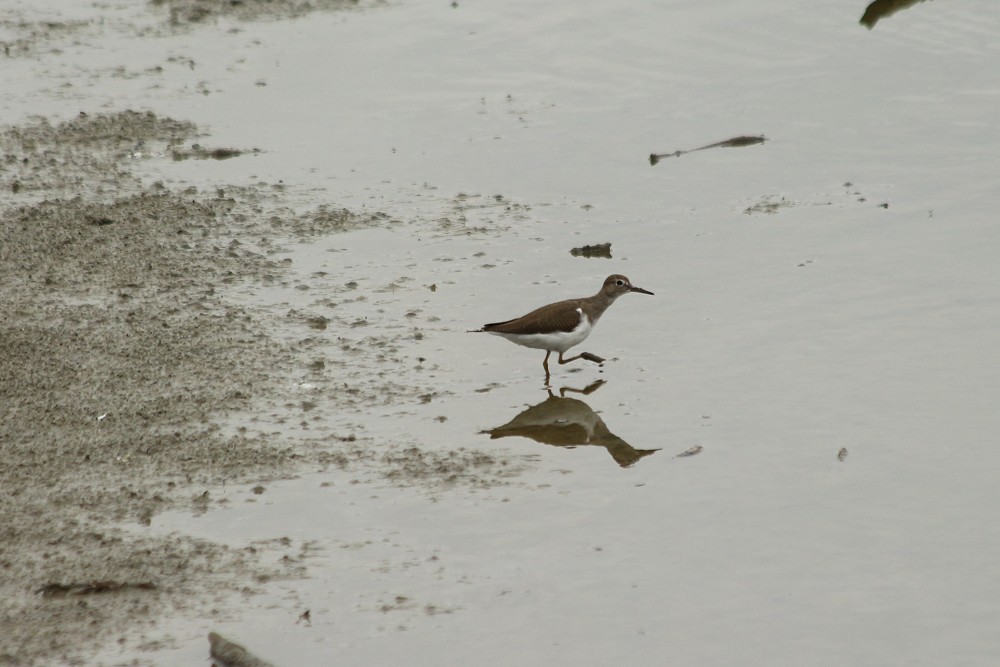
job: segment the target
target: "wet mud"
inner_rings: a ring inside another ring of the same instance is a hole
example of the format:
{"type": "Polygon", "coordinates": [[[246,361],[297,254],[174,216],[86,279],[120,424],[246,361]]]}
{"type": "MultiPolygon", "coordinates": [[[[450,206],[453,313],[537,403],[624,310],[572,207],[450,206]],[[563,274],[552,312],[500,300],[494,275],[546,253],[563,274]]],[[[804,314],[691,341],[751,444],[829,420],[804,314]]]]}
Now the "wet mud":
{"type": "MultiPolygon", "coordinates": [[[[403,224],[378,211],[355,213],[327,200],[304,212],[285,203],[283,182],[205,188],[166,185],[155,177],[157,163],[249,159],[268,146],[221,146],[191,121],[143,111],[89,106],[87,99],[75,100],[73,116],[38,116],[0,130],[0,527],[0,665],[94,664],[93,656],[113,645],[134,656],[170,647],[158,625],[165,617],[221,618],[277,579],[305,577],[305,546],[287,538],[233,546],[180,535],[153,537],[143,530],[159,512],[181,509],[198,515],[223,502],[221,489],[245,485],[248,495],[264,493],[269,481],[326,469],[353,483],[388,484],[434,490],[459,486],[482,488],[509,484],[525,463],[502,455],[461,449],[425,451],[411,443],[375,442],[360,427],[342,433],[319,427],[329,415],[355,414],[360,425],[373,406],[424,404],[434,398],[438,389],[398,379],[399,335],[379,322],[338,313],[338,305],[367,299],[353,275],[293,276],[285,246],[335,234],[403,224]],[[269,308],[233,294],[273,287],[313,288],[322,284],[324,295],[308,308],[269,308]]],[[[220,3],[197,0],[164,0],[133,8],[94,6],[91,18],[39,11],[0,22],[0,58],[38,62],[69,47],[98,43],[107,32],[146,37],[210,27],[219,20],[280,20],[312,12],[377,5],[349,0],[220,3]]],[[[514,217],[524,210],[500,196],[458,195],[451,214],[430,222],[432,234],[478,233],[473,222],[499,207],[514,217]]],[[[104,77],[160,75],[160,68],[131,73],[125,54],[120,69],[82,72],[92,84],[104,77]]],[[[164,66],[196,66],[179,55],[164,66]]],[[[409,321],[406,337],[421,337],[419,327],[409,321]]]]}
{"type": "Polygon", "coordinates": [[[341,10],[356,7],[362,3],[358,0],[244,0],[229,2],[219,2],[212,0],[151,0],[153,8],[167,11],[171,25],[180,26],[194,26],[224,17],[246,20],[293,18],[303,16],[312,12],[326,10],[341,10]]]}
{"type": "MultiPolygon", "coordinates": [[[[433,396],[426,388],[398,382],[372,369],[396,363],[394,337],[366,326],[358,336],[351,321],[332,312],[273,312],[228,298],[241,285],[282,285],[290,281],[282,244],[396,222],[379,213],[357,214],[328,204],[300,214],[282,206],[280,184],[178,191],[136,177],[135,164],[170,159],[176,150],[187,151],[200,132],[192,123],[145,112],[121,111],[59,120],[42,118],[0,131],[0,311],[4,314],[0,330],[0,513],[0,665],[86,664],[98,648],[117,641],[124,648],[163,649],[156,621],[169,614],[212,618],[276,578],[305,576],[301,545],[287,539],[234,547],[177,535],[153,539],[127,527],[148,525],[158,512],[175,508],[201,513],[214,506],[222,485],[252,486],[307,470],[342,470],[353,479],[401,485],[482,487],[505,483],[519,468],[502,456],[462,450],[427,453],[411,444],[373,443],[361,433],[248,431],[236,417],[267,413],[274,423],[299,421],[318,404],[317,416],[339,411],[361,413],[373,405],[426,402],[433,396]],[[288,400],[289,383],[305,376],[347,388],[288,400]]],[[[329,294],[357,300],[357,285],[344,277],[319,276],[338,285],[329,294]]]]}
{"type": "Polygon", "coordinates": [[[136,143],[162,148],[196,134],[193,124],[128,111],[53,123],[45,119],[0,133],[3,160],[0,267],[3,321],[0,331],[0,452],[0,503],[4,520],[1,530],[0,664],[48,664],[81,659],[102,643],[151,623],[166,608],[203,612],[218,591],[251,591],[257,582],[294,573],[261,566],[257,554],[179,537],[154,540],[134,537],[115,524],[145,524],[163,508],[203,506],[219,483],[280,476],[295,456],[287,444],[223,434],[215,418],[266,393],[275,353],[261,324],[251,313],[226,303],[215,291],[222,285],[276,271],[275,262],[232,243],[230,220],[246,213],[247,201],[143,186],[127,167],[136,143]]]}

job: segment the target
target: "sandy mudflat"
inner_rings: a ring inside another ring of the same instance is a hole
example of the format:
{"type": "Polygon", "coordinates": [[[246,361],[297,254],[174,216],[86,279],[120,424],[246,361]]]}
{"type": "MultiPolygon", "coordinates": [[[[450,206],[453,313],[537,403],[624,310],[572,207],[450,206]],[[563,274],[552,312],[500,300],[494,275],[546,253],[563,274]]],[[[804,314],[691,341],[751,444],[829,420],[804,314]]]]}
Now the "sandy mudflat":
{"type": "MultiPolygon", "coordinates": [[[[299,420],[315,406],[307,400],[288,400],[290,382],[345,376],[346,362],[325,359],[328,343],[355,325],[327,312],[276,312],[227,299],[222,292],[241,285],[286,285],[288,261],[280,244],[391,223],[379,212],[356,214],[326,203],[300,214],[284,206],[282,183],[182,191],[138,177],[136,167],[166,160],[247,159],[253,148],[216,146],[194,123],[145,111],[110,108],[66,118],[37,116],[19,125],[0,127],[0,459],[0,665],[85,664],[101,647],[116,643],[140,651],[166,647],[156,621],[172,614],[193,618],[217,616],[273,578],[305,576],[300,545],[280,540],[237,548],[178,535],[152,539],[126,527],[148,525],[155,514],[172,508],[202,513],[218,501],[212,492],[236,484],[252,485],[310,470],[359,467],[394,484],[432,484],[459,479],[487,486],[513,469],[490,455],[461,451],[434,454],[392,445],[377,455],[352,433],[314,435],[252,432],[234,425],[234,416],[270,411],[269,418],[299,420]]],[[[312,11],[354,7],[357,3],[192,2],[150,3],[140,25],[99,20],[21,21],[5,46],[8,59],[33,59],[71,43],[97,43],[103,30],[161,34],[198,29],[224,11],[229,19],[284,19],[312,11]]],[[[372,367],[395,364],[392,337],[371,333],[361,349],[346,338],[337,344],[350,360],[352,387],[323,398],[328,412],[401,400],[418,402],[425,389],[377,377],[372,367]]],[[[355,283],[341,287],[356,301],[355,283]]]]}
{"type": "MultiPolygon", "coordinates": [[[[245,249],[237,236],[308,235],[366,225],[374,218],[321,210],[306,216],[264,216],[259,205],[281,188],[266,186],[207,192],[172,190],[158,183],[142,183],[130,166],[152,155],[186,157],[198,131],[192,122],[119,109],[0,128],[0,313],[0,458],[0,664],[86,663],[98,646],[118,640],[131,644],[166,611],[204,615],[221,597],[252,593],[260,581],[302,574],[292,558],[277,568],[260,565],[260,552],[285,545],[238,550],[188,538],[141,539],[115,526],[148,523],[156,512],[169,508],[205,509],[213,502],[211,491],[223,484],[267,480],[313,464],[345,463],[348,455],[294,446],[280,438],[251,437],[219,425],[223,415],[265,402],[282,372],[317,363],[301,345],[294,349],[275,341],[261,315],[226,302],[216,289],[244,281],[280,281],[283,267],[259,249],[245,249]]],[[[53,24],[22,27],[22,37],[7,44],[8,57],[26,56],[83,24],[53,24]]],[[[173,24],[196,23],[226,3],[171,3],[173,24]]],[[[243,13],[265,4],[280,17],[302,13],[296,3],[237,3],[243,13]]]]}
{"type": "Polygon", "coordinates": [[[146,523],[161,508],[211,503],[206,491],[221,482],[278,475],[293,456],[285,443],[222,434],[212,415],[248,405],[269,388],[267,369],[290,360],[269,338],[253,314],[232,307],[213,294],[218,284],[281,272],[272,261],[224,240],[234,221],[248,206],[235,198],[142,187],[123,166],[129,148],[139,141],[161,144],[190,137],[194,126],[145,113],[121,112],[52,125],[44,121],[3,131],[4,181],[8,202],[24,198],[35,202],[3,208],[0,271],[3,325],[0,329],[0,395],[3,405],[0,482],[2,504],[0,662],[23,665],[86,656],[97,644],[152,620],[165,606],[204,609],[216,591],[252,587],[256,580],[282,574],[259,567],[253,553],[185,539],[138,540],[111,527],[116,522],[146,523]]]}

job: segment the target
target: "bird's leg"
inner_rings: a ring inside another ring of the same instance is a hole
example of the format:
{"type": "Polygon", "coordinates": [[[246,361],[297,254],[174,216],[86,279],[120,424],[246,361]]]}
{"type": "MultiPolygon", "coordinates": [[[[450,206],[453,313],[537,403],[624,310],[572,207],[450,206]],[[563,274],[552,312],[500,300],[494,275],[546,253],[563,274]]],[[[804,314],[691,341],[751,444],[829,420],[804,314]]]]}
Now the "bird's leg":
{"type": "Polygon", "coordinates": [[[559,364],[565,364],[573,361],[580,358],[582,355],[577,355],[573,357],[566,359],[563,358],[563,354],[564,353],[560,352],[558,360],[559,364]]]}
{"type": "Polygon", "coordinates": [[[602,358],[587,352],[584,352],[564,360],[561,351],[558,360],[560,364],[568,363],[580,358],[597,363],[602,363],[606,360],[602,358]]]}
{"type": "Polygon", "coordinates": [[[546,387],[550,386],[549,385],[550,379],[550,373],[548,365],[548,361],[551,351],[547,351],[545,359],[543,361],[543,367],[545,371],[545,379],[546,387]]]}

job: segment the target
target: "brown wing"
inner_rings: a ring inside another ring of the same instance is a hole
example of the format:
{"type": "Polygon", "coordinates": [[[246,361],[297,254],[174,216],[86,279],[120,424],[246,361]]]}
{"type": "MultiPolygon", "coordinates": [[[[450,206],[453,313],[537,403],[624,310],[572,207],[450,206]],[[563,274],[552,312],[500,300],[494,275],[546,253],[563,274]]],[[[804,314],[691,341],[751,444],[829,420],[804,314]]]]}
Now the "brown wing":
{"type": "Polygon", "coordinates": [[[489,332],[521,334],[529,334],[546,333],[554,331],[568,332],[572,331],[579,325],[581,314],[578,310],[579,306],[578,300],[568,300],[539,308],[521,317],[507,321],[487,324],[482,327],[482,331],[489,332]]]}

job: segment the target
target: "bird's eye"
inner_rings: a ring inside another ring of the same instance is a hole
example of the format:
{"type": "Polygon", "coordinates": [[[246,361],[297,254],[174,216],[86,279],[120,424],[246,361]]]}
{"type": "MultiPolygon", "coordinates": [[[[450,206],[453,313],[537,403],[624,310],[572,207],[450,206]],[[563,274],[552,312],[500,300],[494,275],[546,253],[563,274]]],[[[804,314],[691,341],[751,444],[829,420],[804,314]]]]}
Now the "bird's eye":
{"type": "Polygon", "coordinates": [[[620,286],[624,286],[624,281],[620,279],[619,278],[616,282],[616,285],[620,286]]]}

